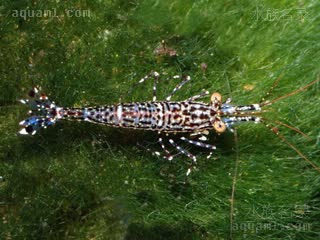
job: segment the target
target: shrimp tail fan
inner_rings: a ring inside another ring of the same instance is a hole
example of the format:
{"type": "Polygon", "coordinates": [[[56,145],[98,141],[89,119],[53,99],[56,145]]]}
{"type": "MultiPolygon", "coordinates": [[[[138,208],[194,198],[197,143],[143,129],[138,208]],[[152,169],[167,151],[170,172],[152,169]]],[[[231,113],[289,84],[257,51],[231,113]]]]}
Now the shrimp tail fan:
{"type": "Polygon", "coordinates": [[[28,92],[29,99],[21,99],[20,102],[26,105],[30,108],[29,113],[31,116],[24,120],[18,124],[23,128],[18,132],[23,135],[32,135],[36,134],[38,130],[42,128],[46,128],[54,124],[59,118],[59,109],[53,101],[49,100],[45,94],[40,92],[40,87],[35,87],[28,92]]]}

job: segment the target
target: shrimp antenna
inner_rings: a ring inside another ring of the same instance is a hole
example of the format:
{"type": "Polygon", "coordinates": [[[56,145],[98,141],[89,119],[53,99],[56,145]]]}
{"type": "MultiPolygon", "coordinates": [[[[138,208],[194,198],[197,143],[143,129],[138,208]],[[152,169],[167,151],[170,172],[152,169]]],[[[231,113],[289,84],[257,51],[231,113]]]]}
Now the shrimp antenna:
{"type": "Polygon", "coordinates": [[[280,121],[267,119],[266,118],[262,118],[266,121],[275,123],[290,129],[300,134],[304,137],[309,140],[311,140],[309,136],[300,130],[292,126],[287,124],[280,121]]]}
{"type": "Polygon", "coordinates": [[[268,128],[277,136],[291,148],[301,157],[317,171],[320,172],[320,168],[310,160],[299,150],[291,143],[281,134],[279,133],[279,129],[275,127],[273,127],[269,125],[265,124],[266,127],[268,128]]]}
{"type": "Polygon", "coordinates": [[[296,94],[310,87],[319,81],[317,80],[319,79],[317,79],[313,81],[303,87],[283,96],[280,97],[269,101],[270,100],[265,101],[260,104],[261,107],[270,105],[278,101],[286,98],[296,94]]]}
{"type": "Polygon", "coordinates": [[[265,102],[265,98],[269,96],[270,94],[271,96],[271,94],[274,89],[278,84],[282,78],[284,74],[284,73],[283,71],[275,81],[269,90],[266,94],[266,95],[261,98],[260,103],[261,104],[264,100],[265,102]]]}

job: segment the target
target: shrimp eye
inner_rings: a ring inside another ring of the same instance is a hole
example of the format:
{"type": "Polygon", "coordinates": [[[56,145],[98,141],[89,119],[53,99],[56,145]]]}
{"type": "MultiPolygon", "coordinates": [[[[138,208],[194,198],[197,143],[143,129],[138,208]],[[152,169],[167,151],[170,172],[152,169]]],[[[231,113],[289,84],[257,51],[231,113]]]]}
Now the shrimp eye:
{"type": "Polygon", "coordinates": [[[226,125],[221,121],[215,121],[213,125],[213,127],[217,133],[221,133],[225,132],[226,128],[226,125]]]}
{"type": "Polygon", "coordinates": [[[211,97],[211,102],[214,103],[221,103],[222,99],[222,97],[220,93],[216,92],[212,94],[211,97]]]}

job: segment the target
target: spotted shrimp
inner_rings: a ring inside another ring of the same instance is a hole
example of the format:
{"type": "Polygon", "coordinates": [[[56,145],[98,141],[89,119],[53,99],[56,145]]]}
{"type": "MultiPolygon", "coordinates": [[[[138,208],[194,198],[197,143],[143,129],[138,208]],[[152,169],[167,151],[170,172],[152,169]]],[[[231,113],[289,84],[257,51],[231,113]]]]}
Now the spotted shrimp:
{"type": "MultiPolygon", "coordinates": [[[[160,135],[158,141],[163,152],[156,151],[152,153],[170,161],[176,156],[180,154],[184,155],[190,159],[193,165],[188,168],[187,174],[188,176],[197,163],[197,157],[184,147],[181,146],[180,141],[206,149],[209,151],[207,158],[211,157],[216,147],[210,143],[207,144],[209,131],[214,130],[217,134],[221,134],[227,130],[233,131],[233,126],[244,123],[262,123],[274,133],[314,168],[320,172],[320,169],[303,154],[281,134],[276,127],[270,125],[270,122],[289,128],[304,135],[300,130],[279,121],[272,121],[262,118],[263,108],[272,104],[275,102],[300,92],[308,88],[317,82],[316,80],[297,90],[288,94],[273,100],[266,100],[263,98],[259,103],[244,105],[233,105],[230,98],[223,102],[221,94],[217,92],[211,93],[210,102],[206,103],[199,100],[210,95],[208,91],[204,91],[199,94],[186,99],[182,101],[171,101],[172,96],[191,80],[191,76],[183,76],[177,75],[172,78],[177,79],[181,79],[180,83],[175,87],[168,97],[163,101],[157,101],[157,87],[160,77],[159,73],[153,71],[137,83],[142,83],[149,79],[153,79],[153,101],[143,102],[121,103],[96,107],[70,108],[60,107],[50,100],[45,94],[41,92],[39,87],[33,88],[29,93],[29,99],[19,100],[30,107],[30,117],[20,122],[22,128],[19,133],[25,135],[35,135],[39,129],[51,126],[60,120],[72,120],[85,121],[114,127],[139,129],[149,131],[156,131],[160,135]],[[178,140],[173,140],[170,136],[177,133],[184,133],[190,137],[183,136],[178,140]],[[168,145],[175,150],[176,154],[169,150],[168,145]],[[160,134],[164,133],[168,138],[164,139],[160,134]]],[[[280,79],[278,78],[268,93],[276,86],[280,79]]]]}

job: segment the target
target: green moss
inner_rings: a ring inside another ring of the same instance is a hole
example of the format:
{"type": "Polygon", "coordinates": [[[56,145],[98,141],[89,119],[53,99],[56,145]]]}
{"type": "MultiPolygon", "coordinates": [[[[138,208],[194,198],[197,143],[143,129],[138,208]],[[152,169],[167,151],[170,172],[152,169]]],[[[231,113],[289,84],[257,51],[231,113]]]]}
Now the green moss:
{"type": "MultiPolygon", "coordinates": [[[[152,82],[139,86],[130,94],[125,94],[131,86],[152,70],[169,74],[190,74],[193,80],[173,98],[179,101],[198,93],[203,89],[221,92],[224,98],[231,97],[239,104],[258,102],[283,71],[283,78],[273,92],[272,99],[298,89],[319,76],[320,48],[318,27],[320,23],[318,1],[208,1],[154,1],[40,1],[3,1],[0,5],[0,113],[0,236],[5,239],[59,239],[64,238],[89,239],[224,239],[230,237],[237,239],[303,239],[313,239],[320,236],[319,213],[319,174],[278,138],[263,126],[243,125],[237,129],[237,139],[230,133],[210,138],[219,147],[212,159],[206,160],[205,156],[199,158],[197,169],[186,179],[186,159],[180,156],[170,163],[152,156],[135,144],[144,141],[155,142],[157,135],[138,131],[116,129],[84,123],[61,122],[33,137],[17,136],[18,122],[26,117],[26,109],[15,100],[23,97],[30,87],[39,84],[54,101],[63,106],[78,106],[101,105],[118,102],[121,95],[124,101],[146,101],[151,99],[152,82]],[[56,17],[14,17],[14,10],[50,10],[58,12],[56,17]],[[179,54],[173,57],[156,55],[155,50],[163,40],[179,54]],[[230,218],[230,202],[233,177],[238,163],[232,225],[230,218]],[[66,10],[89,10],[91,17],[67,17],[66,10]],[[201,69],[202,62],[208,66],[205,70],[201,69]]],[[[281,126],[281,133],[310,159],[319,165],[319,83],[307,90],[273,105],[266,116],[293,125],[308,134],[309,140],[281,126]]],[[[159,95],[162,100],[178,82],[163,79],[159,85],[159,95]]],[[[150,144],[150,148],[157,149],[157,145],[150,144]]]]}

